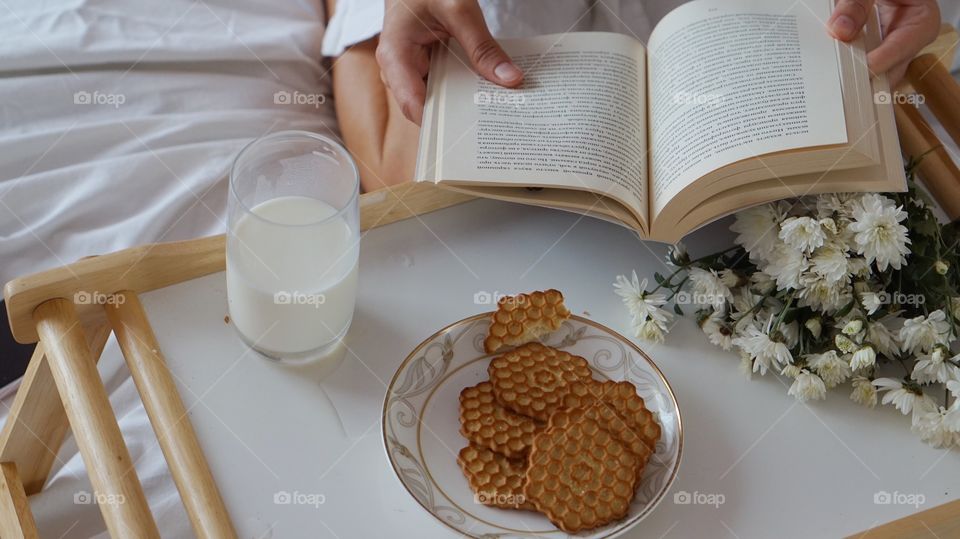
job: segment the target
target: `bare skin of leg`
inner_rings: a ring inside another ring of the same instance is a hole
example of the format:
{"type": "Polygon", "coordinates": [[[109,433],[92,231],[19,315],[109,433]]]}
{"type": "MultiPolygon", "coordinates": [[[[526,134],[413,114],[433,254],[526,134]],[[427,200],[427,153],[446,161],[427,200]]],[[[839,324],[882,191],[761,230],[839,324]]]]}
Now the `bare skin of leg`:
{"type": "MultiPolygon", "coordinates": [[[[343,141],[356,160],[361,175],[361,188],[365,192],[412,180],[415,166],[419,132],[419,127],[405,118],[393,97],[380,78],[380,69],[375,58],[377,42],[376,37],[351,47],[334,60],[332,72],[335,109],[343,141]]],[[[327,0],[328,20],[335,8],[335,0],[327,0]]]]}

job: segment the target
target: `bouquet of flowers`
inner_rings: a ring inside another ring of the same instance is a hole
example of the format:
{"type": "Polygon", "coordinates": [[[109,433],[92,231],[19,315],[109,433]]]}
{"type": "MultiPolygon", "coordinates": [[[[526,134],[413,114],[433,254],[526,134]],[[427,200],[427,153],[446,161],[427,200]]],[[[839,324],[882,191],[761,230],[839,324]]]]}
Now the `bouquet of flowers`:
{"type": "Polygon", "coordinates": [[[940,224],[931,210],[931,201],[916,185],[908,165],[908,192],[889,194],[827,194],[774,203],[738,212],[730,229],[737,234],[735,247],[692,260],[681,244],[671,248],[667,257],[673,272],[653,275],[655,283],[619,275],[614,286],[632,315],[632,324],[638,338],[661,343],[675,314],[684,316],[684,308],[692,304],[699,325],[713,345],[739,352],[743,372],[792,378],[788,393],[801,401],[826,398],[827,390],[848,385],[849,398],[872,409],[879,399],[912,418],[912,428],[925,442],[939,448],[960,447],[960,355],[953,352],[960,322],[960,276],[957,271],[960,232],[954,224],[940,224]]]}

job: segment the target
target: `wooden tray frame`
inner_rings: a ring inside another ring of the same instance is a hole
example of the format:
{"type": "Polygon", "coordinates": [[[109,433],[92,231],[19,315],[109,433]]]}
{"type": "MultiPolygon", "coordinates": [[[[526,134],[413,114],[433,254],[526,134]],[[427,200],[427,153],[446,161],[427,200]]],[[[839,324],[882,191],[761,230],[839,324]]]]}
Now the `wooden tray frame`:
{"type": "MultiPolygon", "coordinates": [[[[97,497],[104,496],[108,503],[98,503],[111,537],[160,537],[130,458],[95,365],[111,333],[115,333],[197,537],[237,537],[141,302],[138,294],[225,270],[225,240],[223,235],[180,242],[152,244],[87,258],[72,264],[10,281],[4,290],[11,328],[17,342],[37,344],[0,436],[0,535],[4,538],[36,538],[39,534],[26,497],[42,490],[68,427],[73,430],[97,497]],[[101,297],[101,302],[75,301],[82,297],[101,297]]],[[[920,91],[956,142],[960,145],[960,90],[940,62],[949,62],[957,45],[957,32],[946,24],[937,40],[910,66],[909,83],[900,89],[920,91]]],[[[441,190],[431,184],[406,183],[363,194],[360,198],[361,228],[366,230],[471,200],[472,196],[441,190]]],[[[919,169],[937,199],[960,200],[960,174],[922,117],[897,105],[897,118],[903,146],[911,156],[930,151],[932,165],[919,169]]],[[[960,500],[859,534],[886,538],[909,529],[954,534],[960,529],[960,500]]],[[[960,203],[943,205],[952,218],[960,217],[960,203]]]]}

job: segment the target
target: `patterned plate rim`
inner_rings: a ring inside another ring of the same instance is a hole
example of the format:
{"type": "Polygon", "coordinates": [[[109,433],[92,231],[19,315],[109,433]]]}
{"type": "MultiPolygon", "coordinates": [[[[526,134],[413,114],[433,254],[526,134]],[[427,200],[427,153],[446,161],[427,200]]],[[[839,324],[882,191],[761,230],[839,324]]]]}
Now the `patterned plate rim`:
{"type": "MultiPolygon", "coordinates": [[[[628,338],[604,325],[578,315],[571,314],[570,319],[607,332],[639,354],[653,370],[665,388],[676,411],[676,417],[678,437],[677,456],[670,477],[657,497],[648,504],[648,509],[629,520],[624,522],[610,533],[597,539],[608,539],[624,533],[649,515],[661,502],[676,479],[682,459],[684,442],[683,423],[680,408],[672,387],[657,364],[640,348],[628,338]]],[[[464,324],[469,324],[492,316],[493,310],[465,318],[447,325],[423,340],[413,349],[398,367],[387,387],[382,406],[381,429],[382,446],[397,480],[404,489],[426,513],[448,528],[461,535],[465,535],[463,531],[435,515],[409,488],[402,478],[396,463],[390,453],[390,447],[387,437],[387,409],[391,395],[400,375],[411,361],[422,349],[441,335],[455,327],[464,324]]]]}

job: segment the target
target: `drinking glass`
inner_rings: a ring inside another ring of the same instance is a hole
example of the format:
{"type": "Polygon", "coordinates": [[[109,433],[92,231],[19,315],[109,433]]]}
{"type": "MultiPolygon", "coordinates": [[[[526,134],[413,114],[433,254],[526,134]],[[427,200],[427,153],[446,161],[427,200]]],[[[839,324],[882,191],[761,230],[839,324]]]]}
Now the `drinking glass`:
{"type": "Polygon", "coordinates": [[[344,148],[328,137],[304,131],[282,131],[265,136],[250,143],[238,155],[230,172],[227,211],[226,279],[230,319],[245,343],[264,356],[274,359],[299,361],[322,357],[333,349],[348,331],[353,316],[358,280],[359,236],[359,177],[355,163],[344,148]]]}

